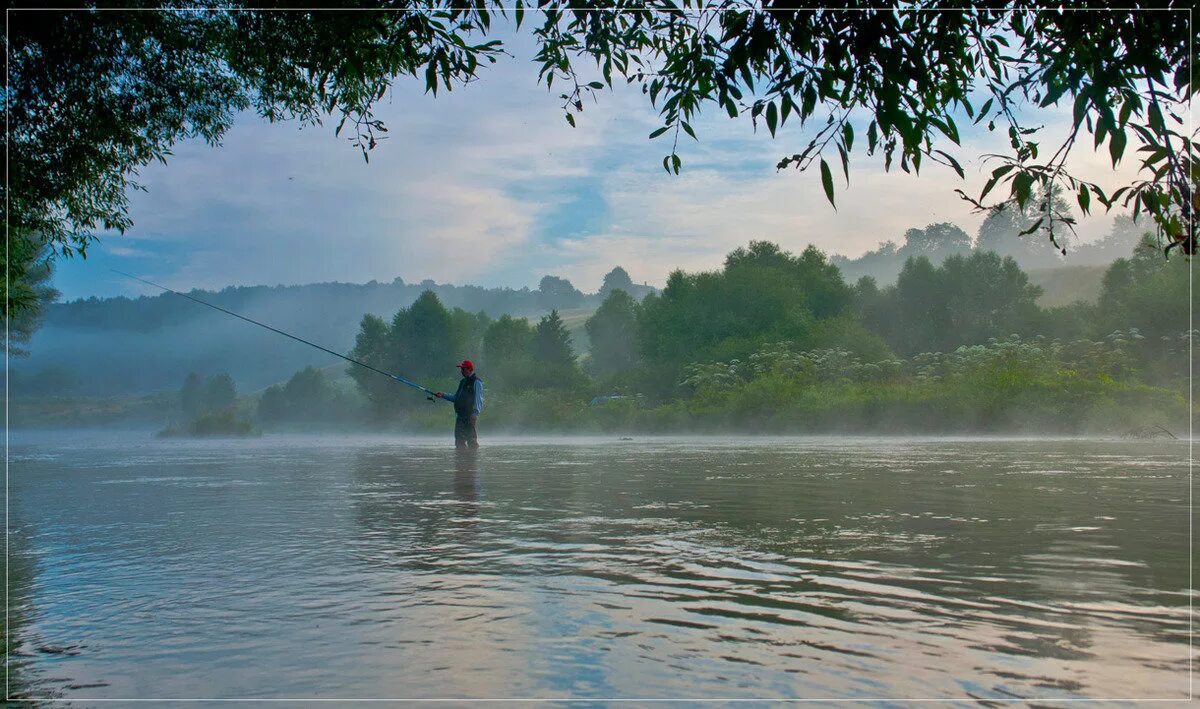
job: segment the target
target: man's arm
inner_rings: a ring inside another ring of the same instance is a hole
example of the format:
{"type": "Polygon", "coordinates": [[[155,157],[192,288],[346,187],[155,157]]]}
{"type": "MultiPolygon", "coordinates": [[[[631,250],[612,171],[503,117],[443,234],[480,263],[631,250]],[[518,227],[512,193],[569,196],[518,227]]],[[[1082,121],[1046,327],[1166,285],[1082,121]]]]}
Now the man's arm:
{"type": "Polygon", "coordinates": [[[477,417],[480,415],[483,404],[484,394],[484,388],[482,380],[477,380],[475,385],[476,393],[474,409],[473,414],[477,417]]]}
{"type": "Polygon", "coordinates": [[[455,394],[449,394],[441,392],[438,392],[434,395],[450,402],[455,402],[455,394]]]}

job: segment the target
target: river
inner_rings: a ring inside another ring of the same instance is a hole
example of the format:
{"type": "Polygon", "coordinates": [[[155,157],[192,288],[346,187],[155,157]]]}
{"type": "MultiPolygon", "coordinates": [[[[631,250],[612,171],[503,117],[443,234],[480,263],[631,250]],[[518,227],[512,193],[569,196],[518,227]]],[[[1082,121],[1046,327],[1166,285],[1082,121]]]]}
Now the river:
{"type": "Polygon", "coordinates": [[[13,433],[9,473],[12,538],[15,682],[26,695],[74,699],[86,707],[90,698],[813,698],[944,699],[1187,698],[1189,686],[1188,444],[1174,441],[856,438],[490,439],[476,456],[458,456],[444,440],[343,436],[273,436],[244,440],[153,440],[145,434],[13,433]]]}

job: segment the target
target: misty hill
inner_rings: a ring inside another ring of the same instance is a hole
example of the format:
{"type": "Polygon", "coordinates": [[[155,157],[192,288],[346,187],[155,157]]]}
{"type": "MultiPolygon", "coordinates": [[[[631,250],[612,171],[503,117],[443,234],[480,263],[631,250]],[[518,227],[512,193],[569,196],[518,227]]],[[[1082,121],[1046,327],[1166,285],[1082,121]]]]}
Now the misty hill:
{"type": "MultiPolygon", "coordinates": [[[[155,296],[82,299],[48,306],[43,324],[30,343],[31,356],[10,362],[11,390],[14,396],[142,394],[176,389],[189,370],[204,375],[229,371],[242,391],[253,391],[281,381],[305,366],[325,367],[339,362],[336,358],[166,292],[155,296]]],[[[390,321],[396,311],[411,304],[423,290],[433,290],[445,305],[497,317],[504,314],[537,318],[555,308],[569,312],[580,322],[613,288],[621,288],[640,298],[653,288],[633,283],[619,266],[607,275],[599,293],[583,294],[566,279],[546,275],[537,289],[490,288],[421,282],[322,283],[296,286],[229,287],[216,292],[196,290],[188,294],[341,352],[350,351],[363,316],[371,313],[390,321]]]]}
{"type": "Polygon", "coordinates": [[[1044,305],[1057,305],[1076,300],[1092,300],[1099,292],[1099,283],[1091,280],[1092,275],[1102,275],[1104,268],[1119,258],[1126,257],[1147,231],[1148,222],[1136,222],[1126,214],[1115,217],[1108,235],[1094,242],[1078,243],[1061,227],[1056,235],[1057,247],[1044,230],[1023,234],[1036,220],[1036,214],[1022,214],[1011,208],[992,213],[984,220],[974,238],[953,223],[935,223],[922,228],[907,229],[900,244],[890,240],[854,259],[834,254],[829,260],[839,268],[847,282],[853,283],[864,277],[873,278],[880,287],[894,283],[907,260],[913,257],[926,257],[936,266],[952,255],[966,255],[976,250],[991,251],[1005,257],[1012,257],[1027,273],[1042,272],[1046,282],[1038,282],[1047,289],[1044,305]],[[1065,277],[1083,288],[1079,296],[1071,298],[1066,285],[1051,283],[1051,274],[1065,277]],[[1061,291],[1061,297],[1052,295],[1061,291]]]}

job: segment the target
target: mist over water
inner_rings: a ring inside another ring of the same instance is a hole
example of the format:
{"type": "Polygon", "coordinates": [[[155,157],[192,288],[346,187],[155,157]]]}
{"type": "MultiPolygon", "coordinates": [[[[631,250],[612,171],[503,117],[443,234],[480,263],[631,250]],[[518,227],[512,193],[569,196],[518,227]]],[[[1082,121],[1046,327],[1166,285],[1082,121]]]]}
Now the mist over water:
{"type": "Polygon", "coordinates": [[[1028,698],[1185,698],[1188,690],[1188,475],[1186,442],[879,438],[490,439],[476,456],[458,456],[443,439],[272,436],[237,442],[19,434],[11,451],[12,516],[30,572],[19,590],[18,666],[34,694],[75,698],[326,697],[1028,698]]]}

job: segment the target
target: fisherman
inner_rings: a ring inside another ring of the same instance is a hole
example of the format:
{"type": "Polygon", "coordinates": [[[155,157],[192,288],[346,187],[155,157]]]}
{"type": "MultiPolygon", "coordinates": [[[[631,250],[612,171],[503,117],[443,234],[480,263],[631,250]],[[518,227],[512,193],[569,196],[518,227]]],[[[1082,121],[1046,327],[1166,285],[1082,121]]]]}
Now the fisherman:
{"type": "Polygon", "coordinates": [[[435,396],[453,403],[456,415],[455,432],[455,443],[457,448],[477,448],[477,419],[482,409],[484,392],[483,382],[474,372],[472,360],[464,360],[458,365],[462,378],[454,395],[436,392],[435,396]]]}

